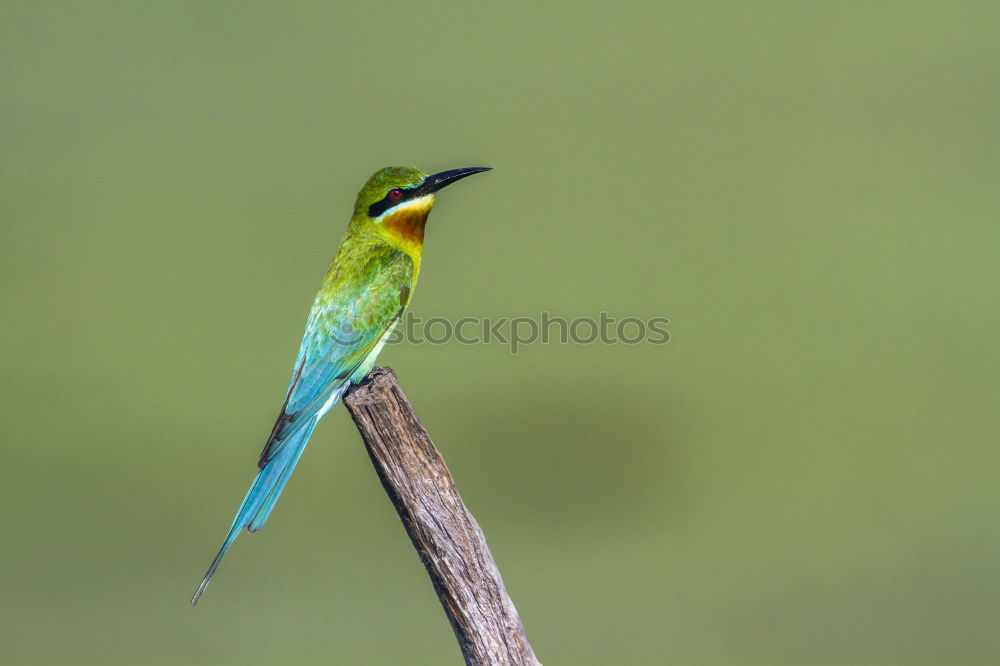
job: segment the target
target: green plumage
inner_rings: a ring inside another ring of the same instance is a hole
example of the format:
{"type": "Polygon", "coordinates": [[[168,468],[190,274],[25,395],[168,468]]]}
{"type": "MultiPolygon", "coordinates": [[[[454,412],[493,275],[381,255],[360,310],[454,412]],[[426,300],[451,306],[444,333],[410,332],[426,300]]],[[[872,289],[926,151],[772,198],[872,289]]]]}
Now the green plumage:
{"type": "Polygon", "coordinates": [[[425,221],[434,203],[436,191],[461,178],[487,169],[481,168],[458,169],[431,175],[411,167],[389,167],[376,172],[358,194],[350,224],[311,308],[283,406],[258,461],[259,472],[244,499],[220,549],[191,601],[196,603],[242,527],[254,533],[264,525],[302,453],[318,420],[332,407],[351,384],[359,382],[369,373],[388,335],[408,304],[419,274],[425,221]]]}

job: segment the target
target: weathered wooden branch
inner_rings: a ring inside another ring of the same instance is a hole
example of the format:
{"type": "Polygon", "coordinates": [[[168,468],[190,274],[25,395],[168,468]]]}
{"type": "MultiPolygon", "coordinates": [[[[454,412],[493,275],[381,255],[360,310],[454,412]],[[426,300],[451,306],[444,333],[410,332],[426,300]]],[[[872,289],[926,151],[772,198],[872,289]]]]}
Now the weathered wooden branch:
{"type": "Polygon", "coordinates": [[[527,639],[518,614],[508,594],[480,527],[463,503],[445,463],[400,387],[394,372],[388,368],[375,368],[364,381],[346,395],[344,402],[361,434],[375,469],[429,575],[450,622],[468,666],[540,666],[527,639]]]}

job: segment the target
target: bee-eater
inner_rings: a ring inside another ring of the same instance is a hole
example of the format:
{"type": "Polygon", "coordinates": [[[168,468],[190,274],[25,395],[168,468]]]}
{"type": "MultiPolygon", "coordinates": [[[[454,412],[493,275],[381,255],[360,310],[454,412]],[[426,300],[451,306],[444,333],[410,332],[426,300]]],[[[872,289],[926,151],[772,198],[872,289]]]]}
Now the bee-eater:
{"type": "Polygon", "coordinates": [[[338,251],[311,307],[283,406],[258,462],[258,471],[219,550],[190,601],[195,605],[203,593],[220,563],[243,527],[253,534],[264,526],[319,420],[337,402],[350,385],[359,383],[371,370],[378,355],[411,298],[420,272],[425,223],[439,189],[470,175],[489,170],[485,167],[460,168],[431,175],[411,167],[387,167],[375,173],[358,193],[354,211],[338,251]]]}

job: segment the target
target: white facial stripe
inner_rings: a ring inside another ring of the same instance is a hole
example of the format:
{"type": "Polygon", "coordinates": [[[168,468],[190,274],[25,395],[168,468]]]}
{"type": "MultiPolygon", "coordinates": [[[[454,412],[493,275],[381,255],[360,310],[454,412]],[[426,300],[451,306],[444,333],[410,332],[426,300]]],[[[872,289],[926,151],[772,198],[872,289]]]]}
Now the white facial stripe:
{"type": "Polygon", "coordinates": [[[405,201],[390,208],[385,211],[375,219],[376,223],[380,221],[388,215],[390,215],[408,210],[425,210],[431,207],[436,199],[433,193],[418,198],[405,201]]]}

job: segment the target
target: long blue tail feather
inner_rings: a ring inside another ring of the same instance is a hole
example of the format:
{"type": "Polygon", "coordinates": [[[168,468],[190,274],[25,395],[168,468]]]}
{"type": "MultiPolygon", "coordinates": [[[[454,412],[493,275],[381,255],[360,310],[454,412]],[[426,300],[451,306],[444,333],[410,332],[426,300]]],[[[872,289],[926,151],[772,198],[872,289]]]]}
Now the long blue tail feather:
{"type": "Polygon", "coordinates": [[[277,456],[266,464],[258,473],[247,493],[225,539],[197,589],[191,599],[192,606],[197,604],[222,560],[244,527],[248,528],[250,532],[256,532],[265,524],[306,445],[318,420],[316,417],[301,428],[288,436],[288,441],[277,456]]]}
{"type": "MultiPolygon", "coordinates": [[[[255,506],[246,529],[251,533],[256,532],[262,528],[270,515],[277,501],[305,448],[305,446],[318,420],[314,420],[292,436],[300,439],[300,441],[290,443],[287,450],[287,456],[281,456],[284,460],[280,467],[276,469],[276,479],[268,482],[270,490],[260,493],[261,501],[255,506]]],[[[265,467],[271,467],[270,463],[265,467]]]]}

